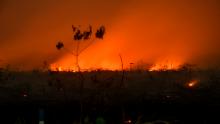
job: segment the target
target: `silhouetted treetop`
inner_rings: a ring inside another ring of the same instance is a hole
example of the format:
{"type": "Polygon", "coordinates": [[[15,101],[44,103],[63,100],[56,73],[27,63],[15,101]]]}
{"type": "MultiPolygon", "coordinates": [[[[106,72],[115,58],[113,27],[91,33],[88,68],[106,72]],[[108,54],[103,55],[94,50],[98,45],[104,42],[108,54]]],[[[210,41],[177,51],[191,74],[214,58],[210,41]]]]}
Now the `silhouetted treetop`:
{"type": "MultiPolygon", "coordinates": [[[[73,25],[72,24],[73,36],[73,40],[77,41],[84,40],[89,40],[91,38],[93,30],[92,32],[92,26],[89,26],[89,29],[85,31],[82,31],[80,28],[73,25]]],[[[95,37],[98,38],[103,39],[103,37],[105,33],[105,28],[104,26],[100,26],[102,27],[98,28],[95,34],[95,37]]]]}
{"type": "MultiPolygon", "coordinates": [[[[73,37],[73,41],[78,41],[75,43],[78,43],[78,45],[76,45],[78,48],[76,49],[79,50],[79,46],[79,41],[90,41],[92,42],[88,42],[90,43],[81,50],[85,50],[94,40],[95,39],[90,40],[92,37],[93,33],[93,29],[91,25],[90,24],[87,30],[83,30],[79,27],[81,26],[76,26],[72,25],[73,37]]],[[[105,32],[105,28],[104,26],[100,26],[96,31],[96,33],[95,33],[93,38],[103,39],[105,32]]],[[[60,41],[56,44],[56,48],[59,50],[63,48],[64,46],[63,42],[61,41],[60,41]]],[[[77,51],[78,54],[79,51],[77,51]]]]}
{"type": "Polygon", "coordinates": [[[77,27],[76,28],[73,24],[72,27],[73,33],[76,31],[77,27]]]}
{"type": "Polygon", "coordinates": [[[105,28],[106,27],[102,26],[97,30],[96,35],[96,37],[102,39],[103,39],[103,37],[105,33],[105,28]]]}
{"type": "Polygon", "coordinates": [[[82,32],[78,29],[77,28],[75,35],[74,33],[73,39],[77,41],[78,40],[82,40],[84,35],[85,34],[81,33],[82,32]]]}
{"type": "Polygon", "coordinates": [[[63,48],[64,46],[64,44],[60,41],[56,44],[56,48],[59,50],[63,48]]]}
{"type": "Polygon", "coordinates": [[[83,39],[86,40],[90,39],[90,38],[92,34],[92,26],[89,26],[89,30],[88,31],[84,31],[83,34],[83,39]]]}

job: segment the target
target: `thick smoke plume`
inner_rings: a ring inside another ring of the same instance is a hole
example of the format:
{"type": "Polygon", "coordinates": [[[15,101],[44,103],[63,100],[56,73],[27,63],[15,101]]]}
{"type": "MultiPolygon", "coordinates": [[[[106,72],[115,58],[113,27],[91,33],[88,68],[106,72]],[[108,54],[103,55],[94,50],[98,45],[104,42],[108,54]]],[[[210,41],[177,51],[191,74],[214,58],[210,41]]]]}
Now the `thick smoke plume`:
{"type": "Polygon", "coordinates": [[[103,41],[98,41],[80,55],[80,64],[82,68],[99,68],[120,69],[120,62],[119,53],[122,57],[125,65],[129,69],[130,63],[139,64],[137,63],[156,64],[162,65],[165,63],[171,66],[175,66],[187,63],[195,64],[199,67],[204,68],[217,67],[220,62],[220,54],[219,50],[220,42],[220,3],[216,0],[188,0],[184,1],[172,0],[165,1],[159,0],[154,1],[150,0],[131,1],[125,0],[96,0],[92,1],[88,0],[76,1],[62,1],[38,0],[40,1],[28,0],[19,1],[13,0],[2,0],[1,5],[0,14],[1,18],[0,23],[0,65],[3,67],[10,64],[12,68],[18,68],[23,70],[43,67],[44,60],[54,66],[61,66],[64,68],[74,65],[74,57],[64,51],[60,52],[56,50],[55,45],[60,39],[71,48],[72,32],[71,26],[74,25],[86,26],[91,25],[95,27],[101,25],[105,25],[106,29],[106,35],[103,41]]]}

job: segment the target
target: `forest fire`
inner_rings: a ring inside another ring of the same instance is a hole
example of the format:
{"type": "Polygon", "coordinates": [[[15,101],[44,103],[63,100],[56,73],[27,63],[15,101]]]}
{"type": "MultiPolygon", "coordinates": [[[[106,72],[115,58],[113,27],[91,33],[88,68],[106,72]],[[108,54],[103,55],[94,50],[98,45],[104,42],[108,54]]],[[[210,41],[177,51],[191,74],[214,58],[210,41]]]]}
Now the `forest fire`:
{"type": "MultiPolygon", "coordinates": [[[[83,71],[81,72],[85,71],[100,70],[98,69],[105,70],[110,70],[112,71],[117,70],[121,70],[117,67],[116,66],[118,65],[114,66],[113,64],[103,63],[100,67],[86,68],[86,67],[81,69],[80,71],[83,71]]],[[[76,72],[78,71],[77,68],[78,67],[70,66],[69,67],[64,65],[65,66],[57,66],[54,64],[53,64],[48,68],[53,71],[66,72],[76,72]]]]}
{"type": "MultiPolygon", "coordinates": [[[[163,71],[174,70],[178,70],[181,66],[182,64],[181,63],[173,62],[174,63],[170,62],[159,62],[153,65],[149,68],[146,70],[151,71],[163,71]]],[[[85,63],[81,66],[83,67],[81,71],[95,70],[99,69],[108,70],[114,71],[115,70],[121,70],[121,68],[118,63],[111,63],[111,61],[109,62],[104,62],[99,65],[94,66],[93,68],[87,67],[86,68],[86,63],[85,63]]],[[[77,72],[77,67],[72,66],[68,66],[64,64],[59,65],[59,66],[55,64],[51,64],[50,69],[50,70],[57,71],[64,71],[73,72],[77,72]]],[[[69,63],[70,63],[69,61],[64,59],[63,61],[69,63]]],[[[125,70],[130,68],[125,66],[125,70]]],[[[90,64],[88,63],[87,63],[88,65],[90,64]]],[[[142,69],[144,69],[143,67],[142,69]]]]}
{"type": "Polygon", "coordinates": [[[214,123],[219,121],[219,116],[216,112],[220,111],[220,8],[220,0],[97,0],[0,0],[0,92],[1,122],[16,124],[52,124],[56,123],[71,124],[163,124],[178,123],[182,124],[193,123],[214,123]]]}
{"type": "Polygon", "coordinates": [[[71,66],[72,67],[67,67],[55,65],[56,64],[51,64],[49,68],[49,69],[53,71],[66,72],[76,72],[77,70],[77,69],[71,66]]]}
{"type": "Polygon", "coordinates": [[[159,71],[174,70],[178,70],[182,64],[181,62],[175,61],[162,61],[158,62],[149,68],[149,71],[159,71]]]}

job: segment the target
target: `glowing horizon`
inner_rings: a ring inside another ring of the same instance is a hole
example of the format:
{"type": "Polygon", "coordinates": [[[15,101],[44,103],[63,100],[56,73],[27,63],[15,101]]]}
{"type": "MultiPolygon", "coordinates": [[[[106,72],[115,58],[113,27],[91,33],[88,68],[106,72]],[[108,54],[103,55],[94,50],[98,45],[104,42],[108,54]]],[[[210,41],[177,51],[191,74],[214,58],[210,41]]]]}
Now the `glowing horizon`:
{"type": "Polygon", "coordinates": [[[106,34],[103,40],[97,41],[79,55],[79,63],[82,69],[99,68],[117,70],[121,70],[121,63],[118,54],[122,55],[125,70],[130,68],[130,63],[134,63],[134,66],[139,66],[141,62],[145,69],[152,65],[151,70],[159,70],[164,68],[169,69],[175,69],[179,66],[185,63],[195,64],[202,68],[218,68],[220,60],[219,52],[220,40],[219,29],[220,31],[220,11],[219,7],[220,3],[213,0],[206,1],[202,0],[198,2],[190,0],[178,1],[170,1],[164,2],[163,0],[153,1],[147,1],[119,0],[115,1],[109,0],[102,1],[96,0],[93,1],[89,0],[77,1],[73,0],[68,2],[58,1],[51,2],[50,0],[39,1],[29,0],[25,0],[21,2],[12,0],[4,1],[0,13],[2,18],[0,25],[0,38],[1,42],[0,49],[0,66],[5,68],[8,64],[13,68],[18,68],[22,70],[30,70],[43,67],[45,60],[49,66],[54,65],[64,68],[71,68],[75,63],[75,58],[65,51],[57,51],[55,44],[60,40],[64,42],[65,46],[71,51],[74,46],[72,40],[72,25],[80,26],[83,28],[89,25],[96,28],[103,24],[106,28],[106,34]]]}

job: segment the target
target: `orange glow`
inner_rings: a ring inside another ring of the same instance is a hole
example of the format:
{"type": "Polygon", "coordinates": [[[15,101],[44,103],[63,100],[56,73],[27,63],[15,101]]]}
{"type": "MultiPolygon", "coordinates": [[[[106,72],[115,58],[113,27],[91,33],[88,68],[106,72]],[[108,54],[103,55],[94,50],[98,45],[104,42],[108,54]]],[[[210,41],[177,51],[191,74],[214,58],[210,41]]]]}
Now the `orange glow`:
{"type": "Polygon", "coordinates": [[[179,67],[184,63],[180,61],[170,61],[172,60],[168,61],[169,60],[165,61],[161,61],[157,62],[152,66],[150,67],[149,71],[160,71],[171,70],[175,70],[179,69],[179,67]]]}
{"type": "Polygon", "coordinates": [[[127,124],[131,124],[132,122],[130,119],[124,122],[127,124]]]}
{"type": "Polygon", "coordinates": [[[78,71],[77,70],[76,66],[75,68],[71,66],[68,67],[64,66],[60,66],[53,64],[50,65],[50,70],[54,71],[58,71],[60,72],[63,71],[74,72],[78,71]]]}
{"type": "MultiPolygon", "coordinates": [[[[96,65],[90,66],[91,67],[87,66],[92,64],[88,62],[82,62],[81,71],[96,70],[96,69],[109,70],[113,70],[111,71],[117,70],[121,70],[121,66],[119,64],[121,63],[117,62],[119,63],[111,63],[111,61],[107,62],[109,61],[104,61],[96,65]]],[[[165,62],[163,61],[159,62],[158,62],[154,64],[154,65],[149,68],[149,71],[159,71],[174,70],[178,70],[181,66],[183,63],[175,61],[171,62],[173,61],[168,62],[168,61],[165,62]]],[[[62,59],[61,62],[62,60],[61,65],[63,66],[56,66],[55,64],[51,64],[50,69],[56,71],[67,71],[76,72],[77,70],[77,68],[73,66],[68,66],[69,64],[64,65],[66,64],[64,63],[69,63],[71,62],[67,59],[68,60],[62,59]]],[[[128,68],[127,65],[125,68],[129,69],[128,68]]]]}
{"type": "Polygon", "coordinates": [[[190,80],[192,81],[188,82],[187,86],[191,88],[195,86],[197,84],[198,84],[199,81],[194,79],[195,80],[190,80]]]}
{"type": "MultiPolygon", "coordinates": [[[[124,62],[124,68],[130,68],[130,63],[134,63],[134,68],[137,62],[142,61],[150,65],[155,65],[150,68],[150,71],[159,70],[168,70],[177,69],[179,65],[186,63],[190,63],[198,65],[198,67],[219,67],[220,59],[220,53],[219,49],[220,43],[220,9],[218,0],[168,0],[136,0],[84,0],[54,1],[46,0],[42,1],[24,0],[29,2],[22,2],[14,0],[5,0],[6,2],[0,2],[0,18],[0,38],[1,42],[0,49],[0,59],[4,60],[0,62],[0,67],[5,67],[9,64],[12,69],[30,70],[38,68],[42,68],[44,60],[51,65],[51,70],[76,70],[74,66],[74,57],[69,55],[65,50],[59,52],[55,47],[57,41],[62,40],[66,48],[73,50],[74,46],[72,40],[72,25],[80,26],[83,28],[91,25],[94,29],[103,24],[106,28],[106,34],[103,40],[96,41],[79,56],[79,64],[82,69],[95,69],[100,68],[114,70],[121,70],[121,64],[118,55],[121,54],[124,62]],[[181,61],[172,61],[177,57],[181,57],[181,61]],[[168,56],[176,56],[172,59],[163,58],[168,56]],[[160,60],[162,56],[163,60],[160,60]]],[[[81,45],[87,45],[82,43],[81,45]]]]}
{"type": "Polygon", "coordinates": [[[62,71],[62,67],[58,67],[58,71],[62,71]]]}
{"type": "MultiPolygon", "coordinates": [[[[80,55],[80,60],[79,62],[81,70],[82,71],[95,70],[99,69],[108,70],[121,70],[121,62],[119,58],[119,57],[112,55],[107,56],[103,57],[100,57],[100,59],[95,58],[95,56],[93,60],[89,55],[82,54],[82,58],[80,55]]],[[[162,59],[159,61],[153,62],[150,64],[154,65],[147,69],[150,71],[159,71],[174,70],[178,70],[184,63],[184,58],[172,57],[164,57],[167,59],[162,59]]],[[[77,71],[76,65],[74,64],[75,62],[74,56],[64,56],[57,61],[52,64],[51,64],[50,68],[51,70],[60,71],[73,71],[73,72],[77,71]]],[[[130,65],[131,64],[126,61],[124,61],[124,69],[129,69],[130,65]]],[[[96,51],[90,51],[91,53],[89,54],[93,54],[92,52],[96,53],[94,52],[96,51]]],[[[124,54],[129,56],[129,52],[127,53],[124,54]]],[[[86,50],[85,53],[87,53],[88,54],[86,50]]],[[[133,64],[137,64],[139,63],[135,63],[133,64]]],[[[145,67],[141,68],[144,69],[144,68],[145,67]]],[[[98,53],[101,54],[103,53],[98,53]]],[[[123,59],[126,60],[128,59],[123,59]]]]}
{"type": "MultiPolygon", "coordinates": [[[[106,61],[103,62],[98,65],[94,65],[93,67],[89,67],[85,65],[89,65],[92,63],[82,63],[81,70],[82,71],[88,71],[100,69],[105,70],[112,70],[112,71],[116,70],[120,70],[119,66],[120,67],[117,63],[106,62],[108,61],[104,62],[106,61]]],[[[55,64],[51,64],[50,66],[50,70],[55,71],[66,71],[73,72],[77,72],[78,70],[76,66],[75,67],[73,66],[69,66],[67,65],[69,64],[65,65],[65,62],[68,63],[70,63],[70,61],[64,59],[62,60],[64,63],[63,62],[62,66],[58,66],[55,64]]]]}

